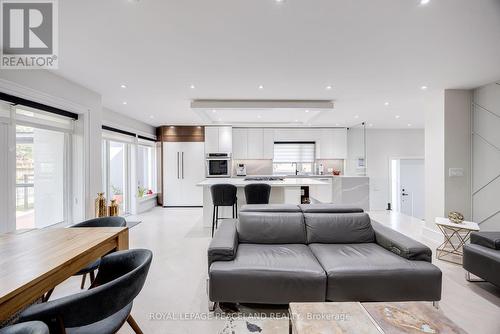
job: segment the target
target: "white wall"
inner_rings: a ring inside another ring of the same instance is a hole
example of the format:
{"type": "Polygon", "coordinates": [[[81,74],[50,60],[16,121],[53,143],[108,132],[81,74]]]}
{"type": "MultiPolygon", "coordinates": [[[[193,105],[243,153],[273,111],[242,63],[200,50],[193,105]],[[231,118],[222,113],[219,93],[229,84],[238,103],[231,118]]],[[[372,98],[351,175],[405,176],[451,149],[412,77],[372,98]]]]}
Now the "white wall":
{"type": "Polygon", "coordinates": [[[471,160],[471,113],[472,91],[468,90],[445,90],[444,103],[444,119],[445,149],[444,153],[445,157],[444,165],[445,181],[445,213],[453,211],[457,211],[463,214],[466,219],[471,220],[471,170],[470,172],[471,160]],[[450,168],[461,170],[464,174],[461,176],[450,176],[450,168]]]}
{"type": "Polygon", "coordinates": [[[473,193],[472,197],[473,207],[473,217],[474,221],[481,224],[481,230],[500,231],[500,201],[498,200],[500,189],[500,85],[494,83],[479,88],[474,91],[473,104],[473,134],[472,139],[473,143],[472,184],[473,193]]]}
{"type": "Polygon", "coordinates": [[[102,119],[103,126],[105,125],[123,130],[132,132],[141,135],[154,138],[156,137],[156,129],[155,127],[124,115],[113,111],[107,108],[103,108],[102,119]]]}
{"type": "Polygon", "coordinates": [[[391,158],[406,157],[424,157],[425,153],[424,136],[424,129],[367,129],[366,134],[367,170],[367,174],[370,178],[370,210],[385,210],[387,207],[387,203],[391,201],[390,194],[390,162],[391,158]]]}
{"type": "Polygon", "coordinates": [[[424,235],[437,241],[440,241],[440,236],[434,223],[435,217],[440,217],[444,215],[445,195],[444,162],[444,147],[445,143],[444,136],[444,91],[435,97],[430,97],[426,106],[425,113],[425,207],[426,227],[424,231],[424,235]]]}

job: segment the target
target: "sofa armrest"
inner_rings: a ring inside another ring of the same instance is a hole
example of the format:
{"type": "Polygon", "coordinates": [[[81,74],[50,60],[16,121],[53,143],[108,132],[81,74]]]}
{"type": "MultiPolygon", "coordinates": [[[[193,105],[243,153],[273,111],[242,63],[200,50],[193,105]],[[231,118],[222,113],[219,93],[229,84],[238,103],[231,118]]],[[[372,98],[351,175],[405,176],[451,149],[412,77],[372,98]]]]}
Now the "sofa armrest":
{"type": "Polygon", "coordinates": [[[500,232],[473,232],[471,235],[470,240],[471,244],[475,244],[488,248],[495,250],[500,250],[500,232]]]}
{"type": "Polygon", "coordinates": [[[238,244],[238,236],[236,228],[236,220],[228,219],[221,222],[210,243],[208,250],[208,268],[214,261],[230,261],[234,259],[236,255],[238,244]]]}
{"type": "Polygon", "coordinates": [[[387,227],[377,222],[372,221],[372,226],[375,232],[376,243],[388,250],[406,259],[411,260],[432,262],[432,252],[430,248],[419,242],[387,227]]]}

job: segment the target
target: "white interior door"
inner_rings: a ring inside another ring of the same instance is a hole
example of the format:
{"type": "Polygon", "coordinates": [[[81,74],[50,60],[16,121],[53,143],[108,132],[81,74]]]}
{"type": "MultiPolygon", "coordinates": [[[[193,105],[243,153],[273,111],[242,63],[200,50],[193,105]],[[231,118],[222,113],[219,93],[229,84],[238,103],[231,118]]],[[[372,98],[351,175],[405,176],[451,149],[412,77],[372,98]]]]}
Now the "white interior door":
{"type": "Polygon", "coordinates": [[[424,159],[400,159],[399,176],[399,188],[400,212],[407,215],[422,219],[424,219],[424,187],[425,183],[424,174],[424,159]]]}
{"type": "Polygon", "coordinates": [[[180,166],[181,159],[182,143],[172,142],[165,142],[163,145],[163,163],[164,171],[163,169],[164,187],[163,191],[164,201],[164,206],[183,206],[183,191],[181,175],[181,164],[180,166]]]}

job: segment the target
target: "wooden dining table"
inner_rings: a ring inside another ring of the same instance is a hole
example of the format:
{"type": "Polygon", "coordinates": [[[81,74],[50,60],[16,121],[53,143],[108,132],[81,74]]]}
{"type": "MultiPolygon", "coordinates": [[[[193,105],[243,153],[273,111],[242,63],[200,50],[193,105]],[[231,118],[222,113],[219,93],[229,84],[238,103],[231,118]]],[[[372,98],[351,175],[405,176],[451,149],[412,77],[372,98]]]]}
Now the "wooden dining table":
{"type": "Polygon", "coordinates": [[[87,265],[109,253],[115,251],[129,249],[128,227],[99,227],[97,228],[51,228],[35,230],[20,234],[0,234],[0,324],[10,318],[25,307],[42,298],[48,292],[87,265]]]}

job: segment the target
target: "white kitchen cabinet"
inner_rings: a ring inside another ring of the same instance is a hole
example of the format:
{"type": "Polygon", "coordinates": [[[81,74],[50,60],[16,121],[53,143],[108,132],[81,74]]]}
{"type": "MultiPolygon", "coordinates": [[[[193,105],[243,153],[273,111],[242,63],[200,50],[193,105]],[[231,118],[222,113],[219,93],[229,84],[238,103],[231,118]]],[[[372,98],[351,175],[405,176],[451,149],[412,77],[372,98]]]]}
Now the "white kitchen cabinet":
{"type": "Polygon", "coordinates": [[[226,126],[222,127],[219,127],[219,152],[227,153],[231,153],[232,151],[232,127],[230,126],[226,126]]]}
{"type": "Polygon", "coordinates": [[[164,206],[203,206],[203,190],[195,185],[205,179],[204,143],[200,142],[163,142],[163,186],[164,206]]]}
{"type": "Polygon", "coordinates": [[[263,128],[248,128],[248,139],[247,143],[248,159],[263,159],[263,128]]]}
{"type": "Polygon", "coordinates": [[[273,159],[274,155],[274,147],[275,133],[275,129],[272,129],[267,128],[263,129],[263,154],[262,159],[273,159]]]}
{"type": "Polygon", "coordinates": [[[232,127],[228,126],[205,126],[205,153],[232,153],[232,127]]]}
{"type": "Polygon", "coordinates": [[[219,152],[219,131],[218,127],[205,126],[205,153],[214,153],[219,152]]]}
{"type": "Polygon", "coordinates": [[[275,129],[275,140],[278,141],[316,141],[318,136],[317,135],[317,130],[308,128],[288,128],[284,129],[275,129]]]}
{"type": "Polygon", "coordinates": [[[241,160],[248,159],[248,144],[247,146],[248,138],[248,130],[245,128],[234,128],[232,136],[233,144],[233,160],[241,160]]]}
{"type": "Polygon", "coordinates": [[[346,159],[347,155],[347,129],[336,129],[318,129],[319,138],[316,143],[316,159],[346,159]]]}
{"type": "Polygon", "coordinates": [[[332,203],[333,192],[332,189],[332,178],[320,178],[316,180],[328,183],[327,185],[318,185],[310,186],[309,189],[309,196],[314,199],[322,203],[332,203]]]}

